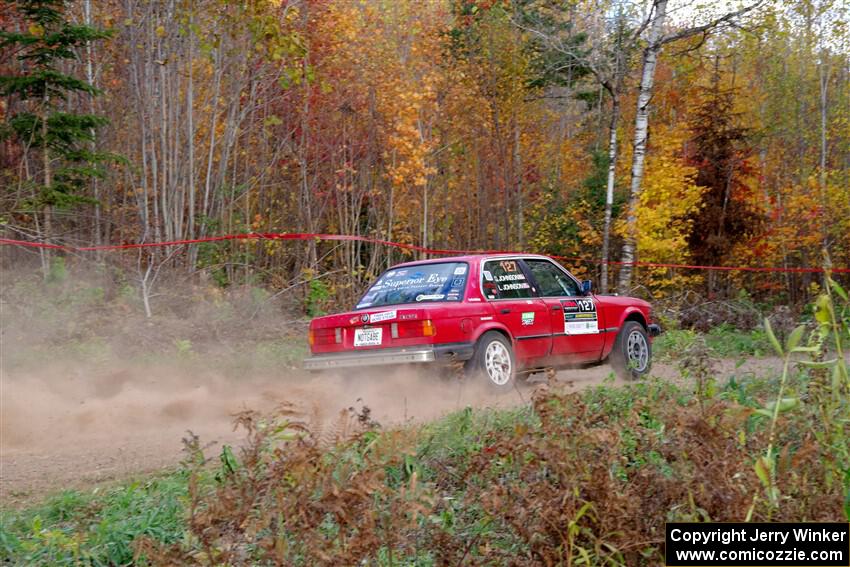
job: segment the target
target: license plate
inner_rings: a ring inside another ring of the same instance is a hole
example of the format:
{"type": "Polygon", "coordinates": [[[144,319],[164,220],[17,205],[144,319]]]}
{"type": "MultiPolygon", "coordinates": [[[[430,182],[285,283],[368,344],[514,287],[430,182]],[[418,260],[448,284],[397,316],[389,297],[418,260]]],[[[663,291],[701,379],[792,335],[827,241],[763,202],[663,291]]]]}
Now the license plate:
{"type": "Polygon", "coordinates": [[[367,346],[376,346],[381,345],[382,339],[382,328],[366,328],[362,329],[356,329],[354,336],[354,347],[367,346]]]}

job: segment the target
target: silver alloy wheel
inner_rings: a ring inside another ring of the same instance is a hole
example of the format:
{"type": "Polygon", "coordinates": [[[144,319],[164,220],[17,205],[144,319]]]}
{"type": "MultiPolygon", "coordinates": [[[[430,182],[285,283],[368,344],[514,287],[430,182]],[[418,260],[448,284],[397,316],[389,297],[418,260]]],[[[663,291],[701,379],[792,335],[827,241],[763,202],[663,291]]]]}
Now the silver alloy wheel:
{"type": "Polygon", "coordinates": [[[629,334],[627,342],[627,355],[630,367],[637,372],[641,373],[645,371],[649,362],[649,347],[645,336],[639,330],[634,330],[629,334]]]}
{"type": "Polygon", "coordinates": [[[485,369],[488,377],[495,385],[502,386],[508,383],[511,377],[512,371],[511,355],[504,344],[497,340],[493,340],[487,346],[485,353],[485,369]]]}

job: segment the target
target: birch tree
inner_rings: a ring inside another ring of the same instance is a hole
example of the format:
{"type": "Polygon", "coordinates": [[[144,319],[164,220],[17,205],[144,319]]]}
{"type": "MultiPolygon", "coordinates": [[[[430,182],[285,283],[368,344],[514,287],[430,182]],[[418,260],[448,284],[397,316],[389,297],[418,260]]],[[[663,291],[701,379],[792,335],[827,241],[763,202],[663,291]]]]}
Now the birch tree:
{"type": "Polygon", "coordinates": [[[608,165],[601,260],[600,292],[607,293],[609,286],[609,264],[611,241],[611,229],[616,179],[616,170],[619,154],[618,130],[621,114],[621,102],[625,78],[630,68],[630,59],[649,20],[645,18],[634,23],[631,4],[627,2],[615,2],[613,6],[594,6],[595,10],[586,10],[593,16],[584,21],[574,21],[574,26],[566,27],[560,25],[560,34],[552,25],[546,26],[542,18],[531,18],[529,22],[517,22],[520,27],[540,39],[547,48],[561,55],[560,65],[549,72],[563,72],[565,67],[578,67],[590,73],[611,99],[611,107],[608,122],[608,165]],[[598,18],[599,10],[613,9],[615,16],[607,23],[598,18]]]}
{"type": "Polygon", "coordinates": [[[655,73],[659,55],[665,45],[701,34],[705,36],[720,27],[734,22],[738,18],[751,11],[761,4],[761,0],[735,11],[727,13],[702,25],[689,27],[668,33],[665,28],[668,12],[668,0],[653,0],[649,13],[649,24],[642,59],[642,67],[635,119],[629,200],[626,229],[621,259],[622,267],[619,274],[618,289],[622,294],[630,290],[636,253],[636,209],[639,201],[644,173],[649,125],[649,109],[654,87],[655,73]]]}

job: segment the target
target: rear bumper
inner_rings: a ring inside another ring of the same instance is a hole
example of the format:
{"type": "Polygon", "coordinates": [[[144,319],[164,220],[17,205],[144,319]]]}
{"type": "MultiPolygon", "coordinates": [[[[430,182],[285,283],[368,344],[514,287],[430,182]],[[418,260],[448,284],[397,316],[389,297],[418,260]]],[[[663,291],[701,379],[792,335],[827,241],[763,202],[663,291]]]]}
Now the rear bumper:
{"type": "Polygon", "coordinates": [[[472,358],[474,351],[474,343],[457,343],[452,344],[370,350],[316,355],[304,360],[304,369],[309,370],[321,370],[418,363],[422,363],[464,361],[472,358]]]}
{"type": "Polygon", "coordinates": [[[650,336],[655,337],[661,334],[662,330],[659,324],[650,324],[648,327],[648,332],[650,336]]]}

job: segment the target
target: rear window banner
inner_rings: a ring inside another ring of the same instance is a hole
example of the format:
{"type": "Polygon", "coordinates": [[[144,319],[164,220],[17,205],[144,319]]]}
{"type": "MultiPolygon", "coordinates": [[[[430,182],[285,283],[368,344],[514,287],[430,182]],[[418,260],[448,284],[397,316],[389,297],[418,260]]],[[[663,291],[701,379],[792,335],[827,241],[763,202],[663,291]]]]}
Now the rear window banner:
{"type": "Polygon", "coordinates": [[[564,315],[565,334],[569,335],[588,334],[594,334],[599,333],[597,308],[595,302],[591,299],[578,299],[574,300],[562,300],[561,303],[564,315]]]}
{"type": "Polygon", "coordinates": [[[430,301],[461,301],[466,282],[467,263],[457,262],[445,262],[419,265],[389,271],[377,280],[358,303],[356,308],[375,307],[430,301]]]}

